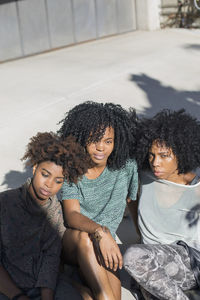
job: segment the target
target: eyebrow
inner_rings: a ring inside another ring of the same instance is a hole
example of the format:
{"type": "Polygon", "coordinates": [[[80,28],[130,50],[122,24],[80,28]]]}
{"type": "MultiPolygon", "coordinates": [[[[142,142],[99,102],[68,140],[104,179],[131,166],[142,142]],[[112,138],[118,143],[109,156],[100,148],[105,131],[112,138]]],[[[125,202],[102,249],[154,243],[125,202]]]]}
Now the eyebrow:
{"type": "MultiPolygon", "coordinates": [[[[159,154],[170,153],[170,151],[168,150],[164,151],[161,151],[157,153],[159,154]]],[[[155,154],[153,152],[149,151],[150,154],[155,154]]]]}
{"type": "Polygon", "coordinates": [[[105,140],[113,139],[113,137],[107,137],[109,138],[105,138],[105,140]]]}
{"type": "MultiPolygon", "coordinates": [[[[50,175],[52,175],[51,172],[50,173],[47,169],[43,168],[41,169],[44,171],[45,171],[50,175]]],[[[64,179],[64,175],[63,177],[55,177],[58,178],[64,179]]]]}

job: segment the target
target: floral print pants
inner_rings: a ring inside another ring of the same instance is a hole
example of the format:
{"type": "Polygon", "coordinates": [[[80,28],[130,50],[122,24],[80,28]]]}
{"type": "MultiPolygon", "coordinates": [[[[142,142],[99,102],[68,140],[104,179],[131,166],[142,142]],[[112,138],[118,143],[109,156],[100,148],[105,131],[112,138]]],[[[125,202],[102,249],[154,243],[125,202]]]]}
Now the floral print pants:
{"type": "Polygon", "coordinates": [[[161,244],[157,245],[138,244],[136,245],[132,245],[126,252],[124,256],[124,267],[128,272],[138,283],[142,287],[142,291],[145,299],[174,300],[184,300],[189,299],[183,291],[185,291],[197,287],[194,275],[190,265],[190,259],[186,250],[183,246],[174,244],[166,245],[161,244]]]}

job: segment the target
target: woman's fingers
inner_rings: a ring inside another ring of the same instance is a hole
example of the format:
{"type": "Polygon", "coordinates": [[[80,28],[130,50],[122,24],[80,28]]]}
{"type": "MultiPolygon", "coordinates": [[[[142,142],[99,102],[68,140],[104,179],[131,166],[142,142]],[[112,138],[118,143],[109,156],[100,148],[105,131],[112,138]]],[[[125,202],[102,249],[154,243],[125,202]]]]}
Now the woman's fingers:
{"type": "Polygon", "coordinates": [[[106,268],[109,268],[109,261],[107,256],[102,256],[104,257],[104,261],[106,268]]]}
{"type": "Polygon", "coordinates": [[[120,269],[122,268],[123,262],[122,256],[119,248],[116,242],[112,237],[111,235],[105,235],[104,238],[102,238],[99,244],[101,253],[104,261],[105,267],[115,271],[119,268],[120,269]]]}
{"type": "Polygon", "coordinates": [[[122,256],[120,252],[117,253],[113,252],[113,253],[109,255],[109,254],[105,256],[104,260],[106,267],[114,271],[116,271],[118,268],[121,269],[123,264],[122,256]]]}
{"type": "Polygon", "coordinates": [[[119,269],[122,269],[123,265],[123,260],[122,255],[119,249],[118,258],[118,265],[119,269]]]}
{"type": "Polygon", "coordinates": [[[112,271],[113,267],[113,258],[112,254],[109,254],[108,257],[109,267],[112,271]]]}
{"type": "Polygon", "coordinates": [[[119,264],[118,256],[115,254],[113,254],[113,268],[112,268],[115,272],[118,268],[119,264]]]}
{"type": "Polygon", "coordinates": [[[122,269],[123,261],[122,256],[120,251],[116,251],[118,252],[112,254],[113,262],[113,268],[112,268],[115,272],[118,268],[121,269],[122,269]]]}

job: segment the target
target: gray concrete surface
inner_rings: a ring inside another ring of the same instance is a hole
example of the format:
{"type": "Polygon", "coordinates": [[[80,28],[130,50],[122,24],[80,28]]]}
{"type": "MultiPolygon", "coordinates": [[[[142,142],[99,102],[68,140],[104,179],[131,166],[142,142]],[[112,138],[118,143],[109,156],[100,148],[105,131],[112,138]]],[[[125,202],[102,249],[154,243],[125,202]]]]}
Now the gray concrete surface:
{"type": "MultiPolygon", "coordinates": [[[[134,106],[138,113],[151,116],[162,108],[178,109],[184,107],[195,116],[200,118],[200,81],[199,77],[200,55],[200,31],[184,30],[177,29],[149,32],[134,32],[79,45],[52,52],[7,63],[0,65],[0,149],[1,153],[0,186],[0,191],[17,186],[23,182],[30,170],[25,169],[20,159],[31,136],[35,135],[39,131],[56,130],[60,127],[56,124],[63,118],[65,112],[75,105],[83,101],[88,100],[119,103],[125,107],[134,106]]],[[[129,244],[137,240],[133,226],[130,219],[125,219],[120,226],[118,233],[119,241],[124,249],[129,244]]],[[[128,289],[130,278],[123,273],[122,279],[123,289],[123,300],[134,299],[128,289]]]]}

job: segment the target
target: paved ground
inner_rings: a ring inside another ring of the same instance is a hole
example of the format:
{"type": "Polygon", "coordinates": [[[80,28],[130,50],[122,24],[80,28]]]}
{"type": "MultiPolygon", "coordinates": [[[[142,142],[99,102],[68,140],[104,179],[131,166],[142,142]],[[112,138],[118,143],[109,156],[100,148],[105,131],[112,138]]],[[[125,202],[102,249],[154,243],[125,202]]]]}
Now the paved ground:
{"type": "MultiPolygon", "coordinates": [[[[150,32],[135,32],[83,44],[36,56],[7,63],[0,65],[0,134],[1,148],[0,191],[17,186],[23,182],[30,170],[24,168],[20,159],[23,155],[25,147],[30,137],[39,131],[54,130],[59,129],[58,122],[71,107],[83,101],[88,100],[119,103],[126,107],[131,106],[135,107],[138,113],[151,116],[164,107],[175,109],[184,107],[196,117],[200,117],[200,81],[199,77],[200,55],[200,31],[184,30],[175,29],[150,32]]],[[[137,239],[134,229],[129,219],[125,219],[118,232],[123,248],[137,239]]],[[[123,300],[133,299],[127,288],[130,279],[123,273],[123,300]]]]}

